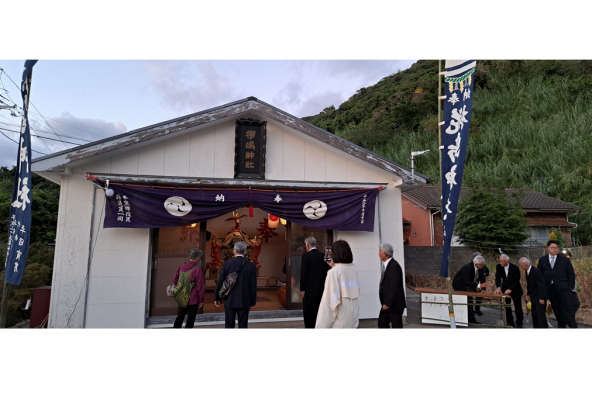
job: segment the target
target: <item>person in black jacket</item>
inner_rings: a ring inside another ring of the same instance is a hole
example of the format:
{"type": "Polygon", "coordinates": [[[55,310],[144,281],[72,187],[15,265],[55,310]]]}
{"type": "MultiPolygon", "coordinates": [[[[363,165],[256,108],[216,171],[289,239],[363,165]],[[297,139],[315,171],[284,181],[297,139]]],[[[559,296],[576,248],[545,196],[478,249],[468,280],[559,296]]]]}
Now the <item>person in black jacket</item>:
{"type": "Polygon", "coordinates": [[[572,295],[575,285],[575,274],[573,266],[570,260],[559,252],[559,246],[557,241],[551,240],[547,242],[549,254],[540,258],[538,266],[545,280],[548,296],[551,303],[558,322],[558,328],[566,328],[566,325],[572,328],[577,328],[575,320],[575,313],[570,313],[573,308],[573,300],[572,295]]]}
{"type": "MultiPolygon", "coordinates": [[[[480,292],[482,291],[481,284],[484,284],[486,280],[484,274],[483,270],[485,266],[485,260],[483,256],[479,255],[474,258],[472,262],[465,265],[457,272],[453,279],[452,285],[454,290],[461,291],[480,292]]],[[[475,318],[475,314],[472,306],[473,305],[468,305],[468,321],[471,323],[480,324],[475,318]]],[[[472,304],[474,302],[473,297],[468,297],[467,302],[468,304],[472,304]]]]}
{"type": "Polygon", "coordinates": [[[546,315],[547,303],[547,288],[542,274],[539,269],[531,265],[531,263],[525,256],[519,260],[520,267],[526,272],[527,286],[527,292],[526,301],[531,303],[531,308],[534,328],[548,328],[546,315]]]}
{"type": "Polygon", "coordinates": [[[378,320],[378,328],[403,328],[402,315],[406,307],[405,293],[404,288],[404,278],[402,269],[398,262],[392,258],[394,251],[392,245],[388,243],[383,243],[379,249],[379,257],[383,263],[382,265],[384,269],[382,275],[379,286],[379,297],[381,305],[378,320]]]}
{"type": "Polygon", "coordinates": [[[302,255],[301,266],[300,288],[303,301],[303,313],[305,328],[315,328],[319,308],[323,294],[327,272],[331,268],[328,263],[324,261],[324,254],[316,249],[317,243],[316,239],[312,236],[305,239],[306,252],[302,255]]]}
{"type": "MultiPolygon", "coordinates": [[[[480,309],[483,298],[477,296],[475,304],[474,313],[477,315],[482,316],[483,314],[480,309]]],[[[486,282],[486,278],[490,275],[490,273],[488,268],[486,264],[483,268],[483,273],[485,277],[486,282]]],[[[474,254],[473,252],[473,259],[478,256],[479,256],[483,255],[479,252],[475,252],[474,254]]]]}
{"type": "Polygon", "coordinates": [[[495,279],[496,283],[496,289],[493,294],[505,294],[511,296],[505,299],[506,304],[510,304],[513,300],[516,317],[516,322],[514,322],[511,307],[506,307],[506,318],[507,324],[514,327],[523,328],[523,317],[522,300],[523,290],[520,281],[520,271],[519,267],[510,263],[510,257],[503,253],[500,257],[500,263],[496,267],[496,275],[495,279]]]}
{"type": "Polygon", "coordinates": [[[214,294],[215,298],[215,306],[220,308],[220,302],[221,298],[219,292],[222,286],[225,277],[229,274],[240,270],[236,282],[224,302],[225,314],[225,328],[235,328],[235,319],[238,315],[239,328],[247,328],[249,310],[256,305],[257,285],[256,267],[254,263],[244,258],[245,253],[248,245],[243,241],[240,241],[234,244],[234,254],[235,258],[224,263],[220,271],[214,294]]]}

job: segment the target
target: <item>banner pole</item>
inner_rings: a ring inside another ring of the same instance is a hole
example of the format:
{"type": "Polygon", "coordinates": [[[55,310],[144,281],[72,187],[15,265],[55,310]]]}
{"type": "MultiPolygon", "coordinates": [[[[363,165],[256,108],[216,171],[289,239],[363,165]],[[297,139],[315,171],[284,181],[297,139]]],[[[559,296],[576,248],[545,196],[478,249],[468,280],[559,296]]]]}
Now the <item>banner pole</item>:
{"type": "MultiPolygon", "coordinates": [[[[442,142],[441,134],[442,108],[441,95],[442,97],[442,81],[441,83],[442,75],[442,60],[439,60],[438,85],[438,121],[439,143],[439,152],[440,174],[440,180],[442,180],[442,150],[441,146],[442,142]]],[[[450,253],[448,261],[448,271],[446,280],[449,300],[449,304],[448,307],[449,311],[450,327],[452,329],[456,329],[456,324],[455,319],[453,302],[452,293],[452,287],[450,275],[450,253]]],[[[441,185],[441,194],[442,212],[444,212],[444,208],[443,206],[444,202],[442,198],[443,194],[443,182],[441,185]]]]}
{"type": "MultiPolygon", "coordinates": [[[[23,74],[23,79],[26,83],[26,96],[23,96],[23,112],[24,122],[21,128],[21,142],[19,145],[19,150],[17,156],[17,172],[15,175],[15,183],[13,191],[13,198],[16,194],[18,200],[16,178],[21,176],[21,162],[23,162],[22,154],[23,144],[23,136],[29,128],[28,119],[28,113],[32,74],[32,69],[37,61],[35,60],[30,67],[27,78],[26,80],[23,74]]],[[[5,328],[7,317],[7,310],[9,294],[10,284],[6,282],[8,275],[8,269],[13,266],[7,264],[11,256],[8,248],[5,265],[5,276],[2,301],[0,307],[0,328],[5,328]]],[[[28,159],[30,156],[30,137],[28,137],[27,146],[26,163],[27,161],[27,174],[29,171],[29,164],[28,159]]],[[[28,237],[26,241],[25,251],[23,255],[26,262],[29,243],[28,237]]],[[[29,222],[28,226],[30,227],[30,206],[29,207],[29,222]]],[[[28,69],[26,60],[25,65],[25,72],[28,69]]],[[[9,239],[12,234],[9,226],[9,239]]],[[[25,87],[23,83],[21,83],[21,90],[25,87]]],[[[14,201],[10,206],[14,207],[14,201]]],[[[10,211],[12,214],[13,210],[11,207],[10,211]]],[[[24,90],[20,92],[22,96],[24,90]]],[[[23,265],[23,271],[25,266],[25,262],[23,265]]],[[[32,193],[30,199],[32,201],[32,193]]],[[[29,200],[29,204],[33,202],[29,200]]],[[[26,230],[30,232],[30,228],[26,230]]],[[[23,191],[23,197],[25,194],[23,191]]],[[[18,281],[20,284],[20,279],[18,281]]]]}
{"type": "Polygon", "coordinates": [[[0,328],[5,328],[6,326],[7,312],[7,307],[8,299],[9,295],[10,285],[9,283],[4,282],[4,286],[3,290],[1,307],[0,320],[0,328]]]}

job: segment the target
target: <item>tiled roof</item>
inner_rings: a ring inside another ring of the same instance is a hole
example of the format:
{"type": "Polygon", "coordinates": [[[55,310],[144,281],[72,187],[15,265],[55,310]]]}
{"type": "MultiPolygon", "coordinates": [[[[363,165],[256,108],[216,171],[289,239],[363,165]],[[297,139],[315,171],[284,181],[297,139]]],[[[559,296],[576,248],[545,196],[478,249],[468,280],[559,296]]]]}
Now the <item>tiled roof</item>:
{"type": "MultiPolygon", "coordinates": [[[[537,210],[544,211],[578,211],[583,209],[574,205],[539,193],[531,190],[523,190],[524,194],[522,201],[523,209],[529,211],[537,210]]],[[[428,208],[441,208],[440,191],[440,187],[436,187],[424,186],[401,193],[406,197],[428,208]]],[[[468,193],[470,188],[461,188],[460,197],[461,201],[468,193]]],[[[505,189],[508,195],[519,190],[513,189],[505,189]]]]}

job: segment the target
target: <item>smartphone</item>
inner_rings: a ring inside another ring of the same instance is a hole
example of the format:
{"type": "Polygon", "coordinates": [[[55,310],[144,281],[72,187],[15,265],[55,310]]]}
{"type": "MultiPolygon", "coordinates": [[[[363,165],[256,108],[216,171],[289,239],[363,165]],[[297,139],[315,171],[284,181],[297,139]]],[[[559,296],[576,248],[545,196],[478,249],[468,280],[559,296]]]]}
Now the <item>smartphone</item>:
{"type": "Polygon", "coordinates": [[[331,257],[331,253],[332,247],[330,246],[326,246],[325,249],[325,256],[324,258],[325,262],[328,262],[331,257]]]}

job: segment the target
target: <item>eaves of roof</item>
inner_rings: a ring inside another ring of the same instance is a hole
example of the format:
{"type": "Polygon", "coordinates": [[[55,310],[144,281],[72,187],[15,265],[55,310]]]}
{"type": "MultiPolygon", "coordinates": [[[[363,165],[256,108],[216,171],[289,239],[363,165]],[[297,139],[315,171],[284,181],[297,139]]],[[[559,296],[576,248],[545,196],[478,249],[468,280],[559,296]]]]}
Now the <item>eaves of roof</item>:
{"type": "MultiPolygon", "coordinates": [[[[243,99],[205,110],[148,126],[73,148],[51,154],[34,159],[30,163],[38,163],[53,158],[63,156],[64,160],[49,170],[59,172],[64,171],[69,163],[81,160],[130,146],[134,144],[173,133],[185,130],[189,128],[242,113],[249,110],[253,110],[310,136],[320,141],[331,145],[357,158],[402,178],[408,178],[411,172],[409,168],[385,158],[292,115],[254,97],[243,99]]],[[[421,185],[430,182],[429,178],[415,171],[416,178],[421,185]]]]}

